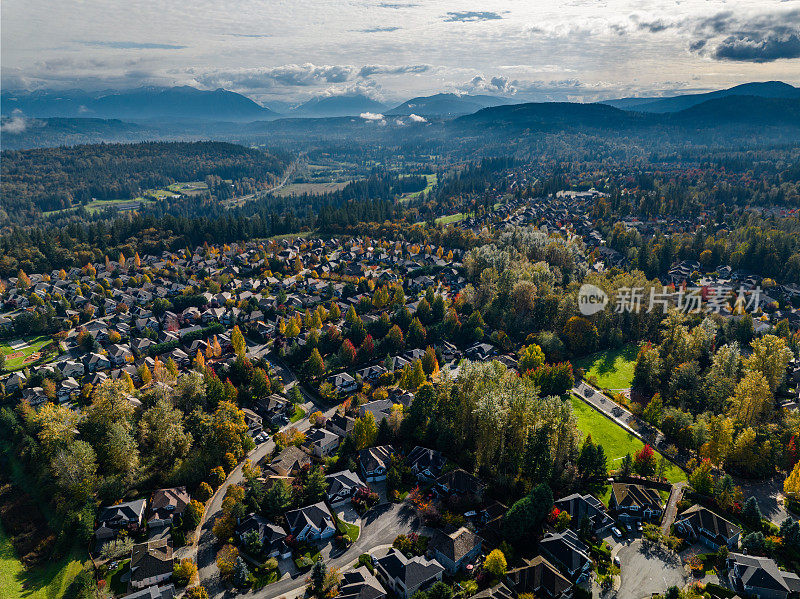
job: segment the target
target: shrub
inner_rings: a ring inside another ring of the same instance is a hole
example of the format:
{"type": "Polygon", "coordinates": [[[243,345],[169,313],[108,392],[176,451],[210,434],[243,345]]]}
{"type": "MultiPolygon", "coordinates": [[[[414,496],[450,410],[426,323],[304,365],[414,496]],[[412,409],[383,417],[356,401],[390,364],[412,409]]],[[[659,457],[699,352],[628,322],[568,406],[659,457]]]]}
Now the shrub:
{"type": "Polygon", "coordinates": [[[199,486],[195,493],[195,498],[200,502],[204,503],[210,499],[213,494],[213,490],[211,486],[206,482],[202,482],[199,486]]]}

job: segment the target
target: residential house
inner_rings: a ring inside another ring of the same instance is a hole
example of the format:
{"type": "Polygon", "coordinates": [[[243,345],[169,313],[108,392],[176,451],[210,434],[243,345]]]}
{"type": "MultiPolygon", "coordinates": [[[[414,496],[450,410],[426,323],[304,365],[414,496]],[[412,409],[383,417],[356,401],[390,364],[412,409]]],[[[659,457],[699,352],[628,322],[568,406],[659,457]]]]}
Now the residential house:
{"type": "Polygon", "coordinates": [[[285,516],[290,534],[300,541],[313,541],[329,538],[335,534],[336,528],[333,517],[324,502],[319,502],[315,504],[287,512],[285,516]]]}
{"type": "Polygon", "coordinates": [[[175,516],[180,516],[189,504],[191,500],[185,486],[172,488],[160,489],[154,492],[151,497],[149,512],[148,525],[150,528],[171,526],[175,516]]]}
{"type": "Polygon", "coordinates": [[[539,546],[542,553],[550,558],[555,563],[559,565],[574,579],[579,579],[591,570],[592,564],[588,546],[579,539],[575,531],[569,529],[559,533],[549,533],[540,541],[539,546]]]}
{"type": "Polygon", "coordinates": [[[560,510],[569,514],[571,518],[571,527],[574,529],[579,529],[585,517],[588,519],[592,530],[596,535],[601,536],[614,525],[614,520],[607,512],[605,507],[598,499],[589,494],[583,495],[575,493],[566,497],[560,499],[554,502],[554,506],[560,510]]]}
{"type": "Polygon", "coordinates": [[[430,449],[420,446],[416,446],[409,454],[406,460],[406,464],[414,475],[421,480],[434,480],[440,476],[447,461],[445,457],[439,451],[430,449]]]}
{"type": "Polygon", "coordinates": [[[485,488],[485,484],[473,475],[461,469],[455,469],[440,476],[436,481],[436,491],[443,496],[456,495],[467,496],[471,496],[479,500],[482,498],[485,488]]]}
{"type": "Polygon", "coordinates": [[[765,557],[751,556],[738,553],[730,553],[726,562],[729,582],[733,590],[740,594],[755,597],[759,599],[786,599],[791,594],[800,593],[800,578],[797,574],[780,570],[772,559],[765,557]]]}
{"type": "Polygon", "coordinates": [[[303,444],[303,448],[312,455],[322,458],[331,455],[339,445],[340,437],[328,430],[320,428],[315,428],[307,433],[305,442],[303,444]]]}
{"type": "Polygon", "coordinates": [[[310,457],[304,452],[296,446],[290,446],[282,450],[269,465],[269,469],[282,477],[297,476],[302,468],[311,462],[310,457]]]}
{"type": "Polygon", "coordinates": [[[438,562],[421,557],[408,558],[401,552],[392,547],[385,556],[374,560],[376,576],[387,588],[393,591],[401,599],[410,599],[419,590],[423,590],[437,581],[441,580],[445,570],[438,562]]]}
{"type": "Polygon", "coordinates": [[[344,437],[352,431],[356,420],[353,417],[340,414],[337,412],[328,418],[325,425],[327,429],[341,437],[344,437]]]}
{"type": "Polygon", "coordinates": [[[473,562],[481,552],[482,546],[482,539],[464,526],[449,534],[438,531],[433,541],[432,548],[434,557],[450,574],[454,574],[473,562]]]}
{"type": "Polygon", "coordinates": [[[170,584],[162,586],[153,585],[136,591],[121,598],[122,599],[173,599],[176,594],[174,584],[170,584]]]}
{"type": "Polygon", "coordinates": [[[507,573],[507,577],[516,594],[532,594],[538,597],[545,597],[549,599],[568,599],[572,597],[573,583],[561,573],[556,567],[540,555],[530,560],[526,560],[526,565],[512,570],[507,573]]]}
{"type": "Polygon", "coordinates": [[[364,477],[367,482],[376,482],[385,480],[391,461],[391,457],[394,452],[394,448],[390,445],[379,446],[363,449],[358,452],[358,459],[361,470],[364,477]]]}
{"type": "Polygon", "coordinates": [[[359,476],[358,474],[348,470],[340,472],[326,475],[327,488],[326,497],[329,505],[333,507],[340,505],[351,499],[360,488],[366,487],[366,485],[359,476]]]}
{"type": "Polygon", "coordinates": [[[133,545],[131,554],[130,569],[130,587],[140,589],[159,584],[172,576],[174,561],[172,548],[166,538],[133,545]]]}
{"type": "Polygon", "coordinates": [[[339,585],[337,599],[386,599],[388,594],[379,581],[365,566],[361,566],[344,574],[339,585]]]}
{"type": "Polygon", "coordinates": [[[245,539],[254,532],[258,537],[264,555],[269,558],[279,558],[284,559],[291,556],[291,551],[285,543],[285,539],[287,535],[286,531],[280,526],[257,514],[251,514],[239,522],[235,528],[235,534],[241,543],[246,543],[245,539]]]}
{"type": "Polygon", "coordinates": [[[736,549],[738,546],[741,528],[704,507],[695,504],[678,516],[674,525],[676,531],[679,535],[692,540],[698,540],[714,550],[718,550],[721,546],[726,546],[730,549],[736,549]]]}
{"type": "Polygon", "coordinates": [[[362,417],[367,413],[371,413],[378,424],[383,420],[389,417],[393,406],[393,402],[387,399],[379,399],[363,404],[359,409],[359,416],[362,417]]]}
{"type": "Polygon", "coordinates": [[[635,484],[614,482],[612,486],[612,492],[609,501],[609,509],[619,519],[623,521],[630,521],[651,520],[660,518],[662,511],[662,505],[659,493],[654,489],[635,484]]]}
{"type": "Polygon", "coordinates": [[[145,497],[131,501],[117,504],[102,508],[98,514],[97,521],[98,526],[94,533],[99,542],[104,542],[116,536],[117,532],[124,529],[129,532],[134,533],[138,532],[141,528],[144,522],[144,517],[146,502],[145,497]]]}
{"type": "Polygon", "coordinates": [[[332,375],[327,379],[337,393],[349,393],[358,390],[358,385],[354,378],[346,372],[332,375]]]}

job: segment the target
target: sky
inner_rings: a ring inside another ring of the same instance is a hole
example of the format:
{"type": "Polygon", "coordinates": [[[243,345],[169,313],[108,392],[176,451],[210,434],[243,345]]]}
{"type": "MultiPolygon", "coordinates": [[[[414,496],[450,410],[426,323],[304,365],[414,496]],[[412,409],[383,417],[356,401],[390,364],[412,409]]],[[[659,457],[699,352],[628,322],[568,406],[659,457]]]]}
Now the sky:
{"type": "Polygon", "coordinates": [[[780,80],[800,86],[800,0],[510,0],[504,1],[370,0],[3,0],[0,63],[3,89],[98,89],[180,85],[237,91],[263,103],[297,103],[315,96],[362,93],[388,103],[439,92],[484,93],[533,100],[591,101],[613,97],[672,94],[717,89],[750,81],[780,80]]]}

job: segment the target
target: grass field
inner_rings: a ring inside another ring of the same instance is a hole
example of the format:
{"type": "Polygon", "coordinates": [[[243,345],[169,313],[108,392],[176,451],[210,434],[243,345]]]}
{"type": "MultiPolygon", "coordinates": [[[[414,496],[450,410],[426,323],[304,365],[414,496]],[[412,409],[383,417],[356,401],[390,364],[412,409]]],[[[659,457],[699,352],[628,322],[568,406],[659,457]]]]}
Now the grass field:
{"type": "Polygon", "coordinates": [[[420,194],[424,193],[428,193],[437,183],[437,174],[426,174],[427,181],[427,185],[424,189],[420,191],[407,193],[402,195],[398,200],[402,202],[417,198],[420,194]]]}
{"type": "Polygon", "coordinates": [[[24,362],[28,357],[39,350],[50,342],[50,338],[46,336],[40,336],[31,338],[24,340],[28,343],[27,347],[17,350],[12,349],[8,343],[0,343],[0,353],[7,356],[4,369],[7,371],[12,371],[21,369],[35,361],[24,362]],[[15,357],[8,357],[10,355],[15,357]]]}
{"type": "Polygon", "coordinates": [[[573,361],[573,366],[585,369],[585,378],[592,376],[596,377],[601,387],[611,389],[623,389],[630,388],[633,377],[635,364],[639,349],[638,344],[629,344],[618,349],[601,352],[573,361]]]}
{"type": "Polygon", "coordinates": [[[306,183],[295,183],[287,185],[275,191],[274,194],[280,196],[288,196],[301,195],[305,193],[314,194],[320,194],[340,190],[346,186],[350,181],[345,182],[306,183]]]}
{"type": "Polygon", "coordinates": [[[79,558],[79,549],[73,549],[68,556],[62,559],[50,562],[45,566],[30,571],[26,571],[15,555],[10,541],[0,527],[0,596],[4,599],[59,599],[65,595],[66,591],[76,576],[82,569],[82,563],[79,558]]]}
{"type": "MultiPolygon", "coordinates": [[[[591,434],[593,441],[602,445],[608,460],[608,465],[610,470],[618,469],[621,459],[629,452],[632,456],[644,446],[642,441],[619,426],[577,397],[573,396],[571,399],[579,430],[585,435],[591,434]]],[[[686,474],[677,466],[672,463],[665,473],[665,477],[672,483],[686,480],[686,474]]]]}

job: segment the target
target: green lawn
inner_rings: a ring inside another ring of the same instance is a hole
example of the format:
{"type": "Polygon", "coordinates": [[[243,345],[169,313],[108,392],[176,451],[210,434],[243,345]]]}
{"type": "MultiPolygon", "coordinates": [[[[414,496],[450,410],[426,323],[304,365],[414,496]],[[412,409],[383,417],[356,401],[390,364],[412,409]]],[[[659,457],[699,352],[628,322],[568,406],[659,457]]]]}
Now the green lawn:
{"type": "MultiPolygon", "coordinates": [[[[621,459],[629,452],[632,456],[644,446],[642,441],[619,426],[577,397],[572,396],[573,411],[576,417],[578,427],[584,435],[591,434],[593,441],[602,445],[608,460],[609,470],[618,469],[621,459]]],[[[686,480],[686,474],[677,466],[672,463],[665,473],[665,477],[672,483],[686,480]]]]}
{"type": "Polygon", "coordinates": [[[360,529],[357,525],[349,523],[337,517],[335,517],[338,531],[343,535],[347,537],[351,542],[356,542],[360,534],[360,529]]]}
{"type": "Polygon", "coordinates": [[[300,406],[296,406],[293,414],[290,420],[291,423],[295,423],[305,417],[306,413],[300,406]]]}
{"type": "Polygon", "coordinates": [[[5,371],[12,371],[21,369],[28,365],[35,363],[33,362],[25,363],[25,359],[33,353],[38,351],[52,340],[46,336],[40,336],[26,339],[28,346],[20,350],[14,350],[6,343],[0,343],[0,351],[3,355],[16,354],[22,354],[15,357],[6,359],[5,367],[5,371]]]}
{"type": "Polygon", "coordinates": [[[585,369],[585,378],[592,376],[596,377],[600,387],[611,389],[623,389],[630,388],[634,373],[635,364],[639,349],[638,344],[629,344],[617,349],[600,352],[573,361],[573,366],[585,369]]]}
{"type": "Polygon", "coordinates": [[[407,200],[415,199],[423,193],[428,193],[437,183],[437,176],[434,172],[434,174],[426,174],[427,181],[427,185],[424,189],[420,191],[407,193],[402,195],[399,199],[400,202],[409,201],[407,200]]]}
{"type": "Polygon", "coordinates": [[[75,548],[64,558],[50,562],[46,565],[29,571],[25,570],[22,564],[15,555],[10,540],[0,527],[0,596],[4,599],[58,599],[62,598],[75,577],[82,569],[82,563],[79,558],[80,549],[75,548]]]}

